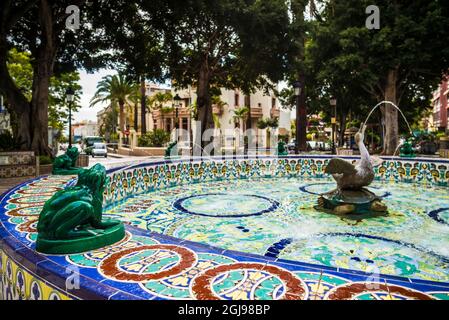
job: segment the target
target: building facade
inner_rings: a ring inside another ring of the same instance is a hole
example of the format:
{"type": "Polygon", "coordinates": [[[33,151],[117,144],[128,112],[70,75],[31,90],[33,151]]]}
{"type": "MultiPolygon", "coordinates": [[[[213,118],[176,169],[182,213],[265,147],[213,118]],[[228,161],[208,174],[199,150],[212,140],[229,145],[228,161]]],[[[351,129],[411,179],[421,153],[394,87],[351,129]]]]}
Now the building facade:
{"type": "Polygon", "coordinates": [[[72,124],[72,136],[74,137],[74,141],[76,141],[84,137],[91,136],[97,136],[98,134],[97,123],[92,121],[83,121],[76,123],[72,124]]]}
{"type": "Polygon", "coordinates": [[[440,84],[437,90],[434,91],[432,100],[433,110],[432,121],[431,125],[429,129],[433,131],[444,131],[448,129],[449,103],[448,105],[449,96],[448,79],[444,79],[440,84]]]}
{"type": "MultiPolygon", "coordinates": [[[[279,101],[273,93],[267,94],[260,90],[249,95],[245,95],[238,89],[233,90],[221,89],[220,103],[212,105],[216,132],[214,136],[219,136],[221,140],[221,145],[226,148],[234,148],[238,142],[238,135],[248,129],[252,129],[252,135],[258,147],[270,147],[270,136],[275,135],[289,135],[290,131],[290,110],[285,110],[280,107],[279,101]],[[258,129],[257,124],[258,120],[267,118],[278,118],[279,127],[270,132],[266,129],[258,129]],[[246,118],[240,118],[236,117],[236,111],[243,107],[249,107],[250,112],[245,116],[250,118],[250,127],[247,129],[247,122],[246,118]]],[[[190,87],[182,90],[171,90],[172,96],[178,95],[181,99],[178,103],[178,110],[168,108],[174,105],[174,101],[170,101],[166,103],[167,109],[161,108],[151,111],[147,116],[147,126],[148,130],[153,130],[157,128],[161,128],[170,132],[176,127],[175,121],[178,121],[178,128],[183,129],[179,131],[178,141],[187,145],[192,140],[196,130],[195,122],[192,117],[193,108],[192,107],[197,98],[195,88],[190,87]]],[[[147,93],[150,96],[157,92],[168,89],[159,88],[152,87],[152,91],[147,93]]]]}
{"type": "MultiPolygon", "coordinates": [[[[258,147],[270,147],[270,137],[277,135],[289,136],[290,132],[290,110],[285,110],[280,107],[279,101],[273,93],[267,94],[260,90],[248,95],[243,94],[240,90],[231,90],[221,89],[220,104],[213,104],[213,111],[215,127],[215,137],[220,137],[222,146],[226,148],[235,148],[238,143],[239,137],[244,130],[248,129],[246,119],[238,119],[235,112],[243,107],[250,107],[250,112],[245,116],[250,117],[252,136],[258,147]],[[258,119],[277,118],[279,126],[274,130],[260,129],[257,126],[258,119]]],[[[181,146],[189,147],[195,139],[196,124],[193,118],[194,106],[197,98],[195,88],[191,87],[182,90],[178,90],[151,83],[146,85],[146,94],[150,101],[157,93],[170,93],[173,98],[177,95],[182,99],[176,102],[177,108],[175,108],[175,101],[170,99],[161,104],[148,105],[149,112],[146,113],[146,125],[147,131],[162,129],[176,135],[181,146]],[[176,121],[180,130],[175,133],[176,121]]],[[[137,108],[125,108],[126,116],[126,127],[130,129],[130,135],[133,141],[138,141],[136,136],[140,135],[141,121],[141,111],[140,106],[137,108]],[[137,129],[130,119],[134,117],[135,112],[137,116],[137,129]],[[133,115],[128,114],[132,109],[133,115]]],[[[107,109],[106,107],[97,114],[99,128],[102,125],[107,109]]]]}

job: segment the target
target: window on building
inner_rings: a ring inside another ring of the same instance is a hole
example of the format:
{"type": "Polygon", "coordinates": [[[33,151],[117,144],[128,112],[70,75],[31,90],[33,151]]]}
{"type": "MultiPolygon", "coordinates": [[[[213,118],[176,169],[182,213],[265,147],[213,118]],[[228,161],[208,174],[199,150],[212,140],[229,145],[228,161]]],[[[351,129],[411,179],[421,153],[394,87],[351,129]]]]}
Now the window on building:
{"type": "Polygon", "coordinates": [[[275,108],[276,106],[276,98],[272,98],[272,108],[275,108]]]}
{"type": "Polygon", "coordinates": [[[234,100],[234,105],[237,106],[239,106],[239,94],[237,93],[235,93],[234,98],[235,102],[234,100]]]}
{"type": "Polygon", "coordinates": [[[157,129],[157,121],[155,118],[153,121],[153,129],[157,129]]]}
{"type": "Polygon", "coordinates": [[[249,95],[246,95],[244,99],[244,102],[245,106],[251,106],[251,100],[249,95]]]}
{"type": "Polygon", "coordinates": [[[435,100],[434,103],[434,113],[436,113],[440,112],[441,107],[441,103],[440,98],[439,98],[435,100]]]}

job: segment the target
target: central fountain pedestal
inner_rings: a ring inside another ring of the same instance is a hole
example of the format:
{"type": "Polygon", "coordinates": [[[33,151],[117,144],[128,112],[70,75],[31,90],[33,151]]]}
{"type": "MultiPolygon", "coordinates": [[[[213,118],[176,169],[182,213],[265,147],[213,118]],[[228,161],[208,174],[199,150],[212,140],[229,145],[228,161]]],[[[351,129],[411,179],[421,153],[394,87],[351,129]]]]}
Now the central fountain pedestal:
{"type": "Polygon", "coordinates": [[[328,212],[341,215],[352,214],[387,213],[387,207],[377,195],[365,188],[362,188],[358,190],[342,190],[336,189],[326,193],[322,194],[318,200],[318,206],[315,206],[317,210],[328,212]]]}

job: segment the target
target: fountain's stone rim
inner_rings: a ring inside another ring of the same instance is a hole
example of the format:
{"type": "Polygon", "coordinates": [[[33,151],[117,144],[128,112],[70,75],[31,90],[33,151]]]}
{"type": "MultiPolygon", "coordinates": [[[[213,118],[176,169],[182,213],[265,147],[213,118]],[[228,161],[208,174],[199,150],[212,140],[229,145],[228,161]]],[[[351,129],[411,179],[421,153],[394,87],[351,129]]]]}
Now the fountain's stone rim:
{"type": "MultiPolygon", "coordinates": [[[[14,261],[31,275],[36,275],[35,267],[38,260],[40,277],[44,274],[49,276],[47,284],[51,285],[55,292],[68,294],[72,298],[83,299],[97,297],[109,299],[115,299],[136,298],[136,292],[129,290],[130,284],[126,282],[113,281],[113,285],[99,282],[104,276],[100,273],[96,279],[90,277],[96,273],[95,268],[87,267],[80,267],[80,273],[88,272],[89,277],[83,277],[79,290],[64,290],[65,282],[59,279],[67,279],[67,261],[64,256],[39,254],[35,250],[35,241],[24,237],[25,232],[20,231],[15,227],[11,227],[12,221],[5,214],[8,209],[5,205],[12,197],[16,191],[33,183],[43,177],[31,179],[8,190],[0,195],[0,201],[3,206],[0,210],[0,242],[3,242],[4,256],[10,261],[14,261]]],[[[301,270],[305,268],[322,271],[344,276],[349,274],[366,279],[370,274],[359,271],[322,265],[309,264],[305,262],[273,258],[269,256],[262,256],[257,254],[234,251],[225,251],[218,247],[207,246],[197,242],[184,240],[164,235],[128,225],[125,227],[132,236],[154,239],[156,242],[182,245],[196,252],[202,253],[206,252],[231,257],[240,261],[264,260],[266,265],[279,265],[290,270],[294,268],[301,270]]],[[[412,180],[426,185],[429,183],[437,185],[448,186],[442,175],[439,179],[428,174],[429,168],[449,165],[449,159],[444,160],[431,158],[414,158],[411,167],[415,165],[418,170],[423,170],[423,175],[411,175],[407,169],[405,177],[401,175],[393,176],[384,174],[381,179],[388,179],[406,183],[412,180]]],[[[425,280],[393,275],[379,274],[379,280],[383,283],[400,281],[406,287],[424,292],[431,291],[436,287],[449,288],[449,282],[425,280]]],[[[127,176],[125,172],[133,172],[136,176],[141,174],[136,169],[148,166],[153,171],[152,167],[161,166],[166,170],[171,161],[161,160],[128,165],[124,165],[109,169],[108,174],[112,176],[117,175],[121,179],[127,176]]],[[[320,161],[331,159],[333,156],[313,155],[302,155],[300,156],[287,156],[278,158],[290,161],[302,159],[320,161]]],[[[403,168],[411,163],[407,159],[396,157],[381,157],[386,162],[385,167],[389,170],[389,165],[396,165],[400,163],[403,168]]],[[[227,159],[216,159],[221,161],[236,160],[248,160],[246,157],[235,157],[227,159]]],[[[108,199],[104,205],[117,204],[119,200],[108,199]]],[[[258,156],[257,161],[274,158],[269,156],[258,156]]],[[[357,156],[342,156],[346,159],[357,160],[357,156]]],[[[200,163],[198,157],[187,163],[200,163]]],[[[184,161],[181,159],[173,161],[175,166],[184,161]]],[[[72,180],[65,187],[72,185],[76,181],[72,180]]],[[[68,267],[78,267],[72,263],[68,267]]],[[[32,281],[40,281],[37,276],[32,281]]],[[[324,177],[318,172],[317,177],[324,177]]],[[[134,190],[134,188],[129,188],[125,190],[134,190]]]]}

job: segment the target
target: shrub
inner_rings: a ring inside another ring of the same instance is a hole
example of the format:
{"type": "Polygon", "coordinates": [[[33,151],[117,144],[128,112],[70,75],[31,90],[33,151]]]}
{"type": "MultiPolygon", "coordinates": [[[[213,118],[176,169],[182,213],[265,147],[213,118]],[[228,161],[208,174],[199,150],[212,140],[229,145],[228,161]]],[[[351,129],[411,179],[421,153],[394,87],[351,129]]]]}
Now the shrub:
{"type": "Polygon", "coordinates": [[[39,157],[39,164],[41,165],[45,165],[52,164],[53,161],[52,161],[51,157],[44,155],[40,156],[39,157]]]}
{"type": "Polygon", "coordinates": [[[138,142],[139,142],[139,146],[144,147],[162,147],[162,146],[170,141],[170,133],[162,129],[156,129],[154,130],[149,132],[144,135],[140,136],[138,142]]]}
{"type": "Polygon", "coordinates": [[[20,143],[17,142],[9,131],[4,131],[6,132],[0,133],[0,151],[12,151],[20,149],[20,143]]]}
{"type": "Polygon", "coordinates": [[[283,141],[287,143],[288,143],[289,139],[289,136],[287,135],[278,135],[278,141],[283,141]]]}

